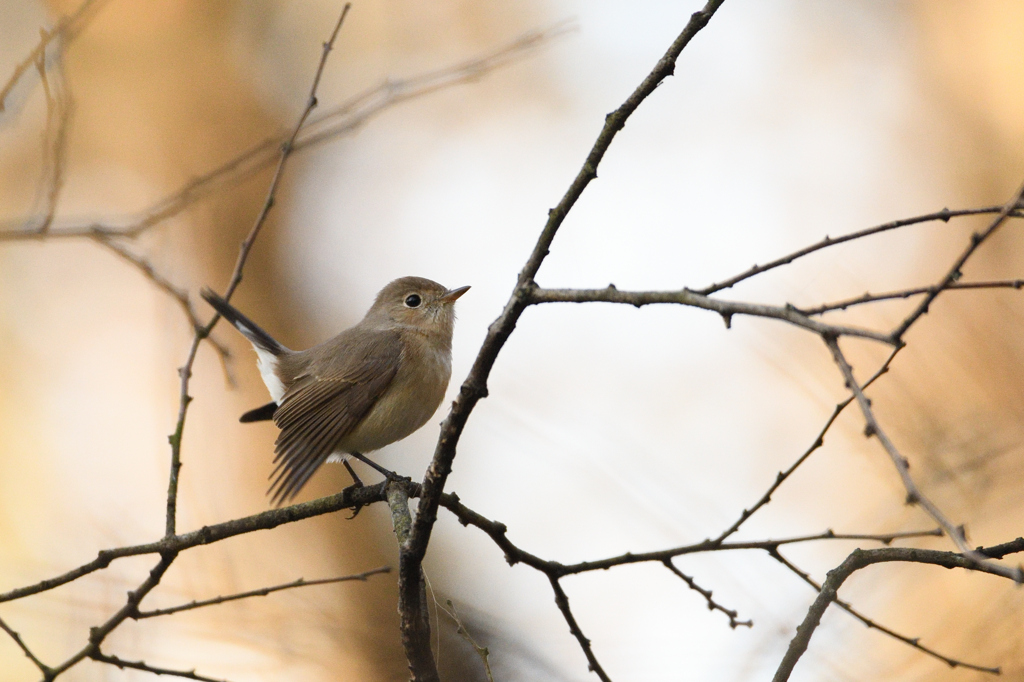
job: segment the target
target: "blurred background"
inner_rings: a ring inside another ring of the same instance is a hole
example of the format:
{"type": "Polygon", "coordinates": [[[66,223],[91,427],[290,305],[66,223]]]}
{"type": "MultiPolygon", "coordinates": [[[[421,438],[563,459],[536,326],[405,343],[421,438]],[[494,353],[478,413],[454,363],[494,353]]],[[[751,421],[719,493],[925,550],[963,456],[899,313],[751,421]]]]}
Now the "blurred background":
{"type": "MultiPolygon", "coordinates": [[[[1024,5],[1008,0],[834,1],[730,0],[682,55],[678,68],[630,120],[558,236],[537,281],[552,287],[699,288],[830,235],[934,210],[1003,203],[1024,178],[1024,5]]],[[[274,211],[253,252],[234,302],[289,347],[305,348],[358,321],[379,288],[397,276],[418,275],[473,290],[458,303],[453,396],[546,219],[574,176],[603,122],[648,72],[700,2],[356,0],[323,77],[320,108],[337,105],[387,79],[404,79],[494,52],[528,32],[571,22],[573,29],[472,79],[392,107],[347,134],[307,148],[292,158],[274,211]]],[[[469,507],[507,524],[512,541],[542,557],[569,562],[690,543],[721,533],[809,446],[845,389],[823,345],[806,333],[764,320],[736,318],[730,331],[715,314],[669,306],[638,309],[596,304],[530,308],[497,361],[485,399],[469,421],[449,485],[469,507]]],[[[86,238],[0,242],[0,591],[38,581],[92,559],[98,549],[153,540],[162,535],[170,434],[177,414],[178,376],[192,333],[177,304],[130,265],[86,238]]],[[[72,109],[54,229],[91,223],[128,224],[181,187],[294,124],[340,3],[101,0],[87,13],[59,61],[72,109]]],[[[922,487],[982,545],[1022,534],[1021,293],[1011,290],[946,294],[907,337],[909,345],[871,396],[922,487]]],[[[676,564],[755,627],[735,630],[664,567],[639,565],[564,580],[574,611],[605,669],[616,680],[769,680],[815,592],[762,551],[689,557],[676,564]]],[[[408,677],[398,637],[394,575],[312,588],[121,626],[103,646],[112,655],[234,680],[399,680],[408,677]]],[[[540,573],[507,564],[490,540],[442,512],[425,569],[439,603],[450,597],[476,640],[487,647],[498,680],[594,680],[540,573]]],[[[268,400],[247,344],[223,324],[214,335],[234,352],[232,388],[211,346],[199,350],[184,441],[179,530],[263,511],[276,429],[237,423],[237,415],[268,400]]],[[[1002,580],[924,567],[888,565],[858,573],[842,594],[870,617],[960,660],[1003,667],[1006,679],[1024,679],[1022,595],[1002,580]]],[[[283,582],[363,571],[397,559],[387,511],[379,504],[349,521],[340,513],[183,553],[145,606],[160,607],[283,582]]],[[[921,511],[908,507],[892,465],[850,409],[811,458],[737,536],[751,540],[824,531],[880,533],[933,527],[921,511]]],[[[801,305],[938,281],[973,230],[988,222],[983,218],[917,226],[821,253],[723,293],[726,298],[801,305]]],[[[225,288],[239,246],[265,198],[269,171],[222,186],[127,244],[176,286],[225,288]]],[[[76,652],[155,562],[142,556],[45,594],[0,606],[1,616],[51,665],[76,652]]],[[[793,679],[978,680],[987,675],[949,668],[832,608],[793,679]]],[[[46,96],[34,67],[10,94],[0,115],[0,219],[8,229],[37,223],[46,211],[46,96]]],[[[0,1],[0,78],[6,79],[52,25],[79,3],[0,1]]],[[[965,281],[1024,276],[1019,227],[1010,223],[969,264],[965,281]]],[[[441,612],[433,623],[446,680],[484,680],[480,662],[441,612]]],[[[377,454],[381,463],[418,479],[431,455],[443,409],[425,429],[377,454]]],[[[839,542],[789,548],[786,556],[819,580],[856,546],[839,542]]],[[[36,680],[37,672],[9,638],[0,638],[0,680],[36,680]]],[[[888,329],[913,305],[901,300],[834,317],[888,329]]],[[[84,662],[66,677],[73,680],[144,679],[150,675],[84,662]]],[[[331,494],[349,482],[343,469],[325,466],[298,499],[331,494]]],[[[860,377],[884,360],[885,348],[847,342],[860,377]]],[[[914,543],[947,550],[947,540],[914,543]]]]}

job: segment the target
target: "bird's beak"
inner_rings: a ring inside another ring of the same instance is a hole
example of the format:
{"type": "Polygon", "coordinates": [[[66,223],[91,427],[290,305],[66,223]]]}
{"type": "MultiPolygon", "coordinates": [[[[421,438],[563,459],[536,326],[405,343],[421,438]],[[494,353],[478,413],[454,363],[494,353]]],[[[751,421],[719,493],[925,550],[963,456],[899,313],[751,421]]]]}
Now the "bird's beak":
{"type": "Polygon", "coordinates": [[[470,286],[464,286],[446,291],[438,300],[444,303],[452,303],[460,297],[470,289],[470,286]]]}

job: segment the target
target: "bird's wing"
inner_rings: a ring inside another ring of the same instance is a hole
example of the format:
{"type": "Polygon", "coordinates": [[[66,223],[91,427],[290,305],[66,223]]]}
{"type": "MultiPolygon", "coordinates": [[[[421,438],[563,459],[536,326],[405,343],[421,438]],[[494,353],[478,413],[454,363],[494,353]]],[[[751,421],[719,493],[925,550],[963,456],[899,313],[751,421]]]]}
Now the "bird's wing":
{"type": "Polygon", "coordinates": [[[278,504],[294,497],[314,473],[327,459],[343,438],[355,428],[389,386],[397,371],[402,345],[398,332],[376,330],[370,333],[356,328],[308,352],[315,354],[305,374],[291,384],[274,415],[274,420],[281,432],[276,442],[274,480],[270,489],[274,502],[278,504]]]}

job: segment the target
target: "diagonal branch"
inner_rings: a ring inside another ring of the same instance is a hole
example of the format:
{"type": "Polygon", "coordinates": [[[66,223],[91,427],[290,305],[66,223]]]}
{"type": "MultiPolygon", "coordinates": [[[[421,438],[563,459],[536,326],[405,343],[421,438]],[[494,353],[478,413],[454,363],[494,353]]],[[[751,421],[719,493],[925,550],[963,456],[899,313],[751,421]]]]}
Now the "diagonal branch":
{"type": "MultiPolygon", "coordinates": [[[[795,308],[803,314],[809,316],[814,316],[837,310],[845,310],[854,306],[890,300],[905,299],[915,296],[940,292],[942,289],[938,284],[925,287],[910,288],[902,290],[877,294],[866,293],[859,296],[821,305],[813,308],[795,308]]],[[[1024,287],[1024,279],[961,283],[957,282],[947,286],[943,289],[947,291],[959,290],[996,289],[1008,288],[1019,290],[1024,287]]]]}
{"type": "Polygon", "coordinates": [[[1001,209],[996,217],[984,231],[972,234],[971,241],[933,290],[928,293],[925,298],[917,307],[891,334],[893,341],[899,343],[906,332],[921,316],[927,312],[932,302],[947,288],[961,277],[963,267],[979,246],[995,233],[998,228],[1005,223],[1008,217],[1022,207],[1024,200],[1024,184],[1022,184],[1013,197],[1001,209]]]}
{"type": "MultiPolygon", "coordinates": [[[[893,221],[834,238],[827,236],[819,242],[803,248],[763,265],[755,265],[738,275],[695,291],[702,295],[709,295],[731,287],[740,282],[773,269],[789,264],[802,257],[829,247],[911,225],[936,221],[948,222],[951,218],[983,214],[998,214],[1003,210],[1004,206],[994,206],[981,208],[954,210],[945,209],[941,211],[893,221]]],[[[1024,217],[1021,212],[1015,211],[1010,214],[1014,217],[1024,217]]]]}
{"type": "MultiPolygon", "coordinates": [[[[788,680],[797,662],[806,650],[812,636],[829,604],[837,600],[837,592],[846,579],[856,571],[876,563],[893,562],[907,562],[927,564],[950,568],[958,568],[979,571],[1002,577],[1013,577],[998,569],[1003,567],[988,562],[980,563],[971,558],[951,552],[910,548],[884,548],[869,550],[855,549],[840,566],[830,571],[819,593],[793,638],[772,682],[784,682],[788,680]]],[[[1024,551],[1022,542],[1019,551],[1024,551]]]]}
{"type": "MultiPolygon", "coordinates": [[[[950,657],[920,643],[920,638],[903,635],[867,617],[855,609],[847,602],[837,598],[834,603],[869,628],[874,629],[952,667],[960,667],[990,674],[999,674],[999,668],[978,665],[950,657]]],[[[776,550],[768,552],[772,557],[799,577],[816,591],[820,592],[822,588],[809,574],[798,567],[776,550]]]]}
{"type": "Polygon", "coordinates": [[[738,620],[738,611],[729,609],[714,600],[712,591],[700,587],[692,577],[686,575],[669,559],[665,559],[663,563],[666,568],[686,583],[688,587],[702,595],[706,601],[709,610],[717,610],[728,616],[730,628],[735,630],[738,626],[753,627],[753,620],[738,620]]]}
{"type": "MultiPolygon", "coordinates": [[[[97,235],[93,238],[97,243],[111,251],[123,260],[137,269],[158,288],[166,293],[179,304],[194,333],[202,332],[204,325],[200,320],[187,291],[178,287],[158,272],[149,260],[137,255],[110,236],[97,235]]],[[[221,360],[229,379],[229,383],[233,384],[228,364],[231,358],[231,353],[227,346],[213,337],[207,335],[202,338],[212,345],[221,360]]]]}
{"type": "Polygon", "coordinates": [[[90,656],[91,660],[111,665],[121,669],[133,669],[151,673],[156,675],[177,677],[204,682],[226,682],[226,681],[199,675],[194,669],[190,671],[184,671],[153,666],[142,661],[128,661],[117,657],[96,652],[90,656]]]}
{"type": "MultiPolygon", "coordinates": [[[[738,531],[742,524],[761,508],[770,502],[773,494],[810,456],[814,452],[823,446],[825,436],[838,417],[855,398],[851,396],[836,405],[832,413],[809,448],[786,470],[778,473],[774,482],[756,503],[750,509],[745,508],[738,519],[715,539],[715,542],[720,543],[738,531]]],[[[892,362],[903,347],[898,347],[893,350],[879,369],[864,385],[865,389],[875,382],[878,378],[887,373],[892,362]]]]}
{"type": "Polygon", "coordinates": [[[919,505],[939,524],[966,558],[978,564],[978,570],[987,570],[1019,582],[1024,581],[1024,572],[1020,569],[1011,569],[991,563],[986,557],[971,548],[967,543],[964,529],[950,521],[941,510],[922,493],[909,473],[909,462],[898,450],[881,427],[874,414],[871,404],[853,375],[853,371],[841,350],[835,337],[826,336],[824,339],[845,379],[847,387],[854,394],[866,422],[865,435],[877,437],[895,466],[907,493],[907,503],[919,505]]]}
{"type": "Polygon", "coordinates": [[[138,605],[144,597],[156,587],[178,554],[176,552],[162,553],[160,560],[139,587],[129,593],[125,604],[103,624],[90,628],[88,643],[80,650],[58,666],[52,669],[49,674],[44,676],[44,681],[49,682],[61,674],[85,659],[100,654],[100,647],[107,636],[133,614],[138,609],[138,605]]]}
{"type": "Polygon", "coordinates": [[[21,637],[19,633],[12,629],[7,623],[0,619],[0,628],[10,636],[25,655],[40,671],[43,674],[44,678],[52,673],[51,669],[46,665],[30,650],[21,637]]]}
{"type": "Polygon", "coordinates": [[[549,581],[553,590],[556,604],[563,616],[572,634],[577,640],[588,662],[588,670],[595,673],[602,682],[612,682],[598,661],[591,645],[591,640],[586,637],[580,628],[571,610],[568,598],[557,577],[548,575],[549,581]]]}
{"type": "Polygon", "coordinates": [[[488,682],[494,682],[494,678],[491,669],[489,659],[490,652],[488,647],[478,644],[463,623],[457,612],[452,599],[446,599],[447,609],[438,604],[437,606],[453,620],[457,627],[456,633],[463,637],[473,648],[482,661],[488,682]]]}
{"type": "Polygon", "coordinates": [[[391,569],[387,566],[382,566],[362,573],[331,578],[311,580],[307,581],[301,578],[288,583],[229,595],[220,596],[205,600],[191,602],[172,607],[147,611],[140,611],[131,616],[136,620],[162,616],[257,596],[266,596],[275,592],[295,588],[336,583],[350,581],[360,581],[364,582],[370,577],[374,575],[389,573],[391,569]]]}

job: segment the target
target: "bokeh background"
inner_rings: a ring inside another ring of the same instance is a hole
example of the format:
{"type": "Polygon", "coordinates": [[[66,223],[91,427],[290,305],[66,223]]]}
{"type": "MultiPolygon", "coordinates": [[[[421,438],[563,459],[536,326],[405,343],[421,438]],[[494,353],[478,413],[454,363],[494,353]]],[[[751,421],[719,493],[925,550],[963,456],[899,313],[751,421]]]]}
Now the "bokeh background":
{"type": "MultiPolygon", "coordinates": [[[[538,279],[542,285],[642,289],[700,287],[819,239],[934,209],[1003,203],[1024,176],[1024,6],[1012,1],[730,0],[682,56],[678,69],[629,121],[558,237],[538,279]]],[[[529,31],[571,20],[574,29],[500,70],[388,110],[353,133],[293,156],[276,209],[257,244],[235,302],[290,347],[306,347],[357,321],[383,284],[408,273],[474,289],[459,302],[452,395],[509,293],[547,214],[572,180],[607,114],[639,83],[700,2],[357,0],[324,75],[320,103],[336,104],[387,78],[403,78],[487,53],[529,31]]],[[[508,524],[512,541],[541,556],[567,562],[688,543],[719,534],[806,448],[845,391],[822,343],[780,323],[736,318],[730,331],[712,314],[675,307],[629,308],[595,304],[529,309],[503,352],[461,442],[450,486],[472,508],[508,524]]],[[[123,261],[85,239],[0,244],[0,590],[36,581],[91,559],[98,549],[153,540],[161,534],[171,433],[190,330],[174,302],[123,261]]],[[[339,3],[106,1],[65,51],[62,67],[75,102],[57,225],[122,221],[295,121],[339,3]]],[[[983,545],[1018,537],[1024,512],[1021,478],[1021,293],[1011,290],[946,295],[908,336],[909,346],[873,393],[876,407],[925,489],[983,545]]],[[[660,566],[635,566],[565,580],[577,618],[615,680],[768,680],[815,593],[762,552],[686,558],[677,565],[756,626],[736,630],[660,566]]],[[[362,582],[316,587],[123,626],[107,642],[108,653],[233,680],[400,680],[407,675],[398,639],[393,575],[362,582]]],[[[541,574],[508,565],[490,541],[442,513],[425,570],[439,602],[450,597],[502,680],[591,680],[541,574]]],[[[198,355],[185,440],[179,528],[190,529],[263,510],[275,428],[237,424],[237,414],[267,400],[247,346],[232,330],[215,333],[235,351],[233,388],[209,346],[198,355]]],[[[1003,667],[1006,679],[1024,679],[1022,593],[995,579],[912,566],[884,566],[859,574],[842,593],[867,614],[956,658],[1003,667]]],[[[396,560],[386,509],[378,505],[349,522],[340,513],[184,553],[145,605],[158,607],[292,580],[345,574],[396,560]]],[[[850,410],[819,451],[740,534],[752,539],[822,531],[879,532],[930,528],[922,512],[905,506],[896,474],[850,410]]],[[[730,297],[799,305],[936,281],[982,220],[918,226],[825,252],[725,293],[730,297]]],[[[170,280],[190,290],[225,286],[239,243],[257,214],[270,177],[264,172],[203,199],[130,245],[170,280]]],[[[61,661],[84,644],[89,629],[117,608],[154,561],[144,556],[0,611],[47,663],[61,661]]],[[[985,675],[951,669],[832,609],[793,679],[977,680],[985,675]]],[[[46,107],[38,76],[28,75],[0,114],[0,218],[8,227],[39,211],[46,107]]],[[[0,2],[0,77],[5,77],[75,2],[0,2]]],[[[1019,227],[1009,224],[970,265],[966,280],[1024,275],[1019,227]]],[[[482,668],[444,613],[437,615],[438,659],[451,680],[483,680],[482,668]]],[[[381,463],[418,477],[433,451],[436,423],[378,453],[381,463]]],[[[837,543],[793,548],[786,555],[819,579],[854,547],[837,543]]],[[[31,680],[38,674],[10,640],[0,637],[0,680],[31,680]]],[[[849,313],[846,320],[887,327],[908,309],[903,301],[849,313]]],[[[67,676],[73,680],[144,679],[148,675],[85,662],[67,676]]],[[[329,494],[347,483],[345,472],[328,466],[299,499],[329,494]]],[[[864,376],[884,357],[884,349],[852,342],[847,348],[864,376]]]]}

